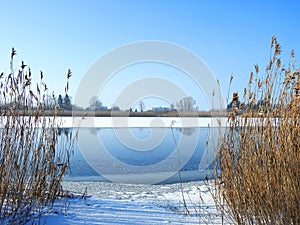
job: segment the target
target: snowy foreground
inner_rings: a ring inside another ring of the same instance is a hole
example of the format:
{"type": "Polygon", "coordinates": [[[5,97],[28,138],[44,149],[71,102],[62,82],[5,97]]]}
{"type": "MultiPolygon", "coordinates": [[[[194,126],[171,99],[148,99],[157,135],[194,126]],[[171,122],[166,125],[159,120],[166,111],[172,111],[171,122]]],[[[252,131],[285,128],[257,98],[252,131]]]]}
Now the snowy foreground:
{"type": "Polygon", "coordinates": [[[68,190],[75,196],[68,199],[63,199],[57,200],[51,212],[41,218],[41,224],[221,224],[221,217],[217,214],[215,206],[208,187],[202,182],[194,182],[179,184],[149,185],[121,184],[102,182],[64,182],[63,185],[64,190],[68,190]],[[189,215],[186,215],[183,203],[182,193],[184,193],[184,197],[187,203],[189,215]]]}

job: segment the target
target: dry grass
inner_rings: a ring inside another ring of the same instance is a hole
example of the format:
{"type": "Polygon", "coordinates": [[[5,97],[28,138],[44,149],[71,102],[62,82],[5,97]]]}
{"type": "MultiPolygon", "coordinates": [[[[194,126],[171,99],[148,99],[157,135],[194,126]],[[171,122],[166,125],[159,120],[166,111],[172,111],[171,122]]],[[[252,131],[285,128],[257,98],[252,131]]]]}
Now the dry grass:
{"type": "Polygon", "coordinates": [[[237,108],[238,94],[233,94],[233,109],[228,119],[230,124],[221,145],[220,151],[218,175],[215,179],[217,187],[216,202],[223,214],[232,222],[239,224],[300,224],[300,123],[300,81],[299,68],[295,68],[294,53],[291,53],[288,66],[283,65],[280,58],[280,46],[274,36],[271,42],[271,51],[270,62],[266,69],[264,74],[261,78],[258,66],[255,66],[255,72],[250,74],[249,87],[244,90],[243,99],[244,104],[237,108]],[[244,111],[241,117],[237,117],[236,113],[244,111]]]}
{"type": "MultiPolygon", "coordinates": [[[[73,138],[70,133],[67,135],[59,135],[59,129],[58,111],[54,108],[52,113],[53,117],[50,119],[45,116],[44,101],[46,97],[47,87],[43,80],[43,73],[40,74],[40,82],[37,86],[31,84],[32,78],[31,71],[23,62],[19,70],[15,72],[13,66],[13,60],[16,54],[15,50],[12,49],[11,57],[10,74],[1,73],[0,86],[0,99],[1,107],[0,122],[1,126],[0,133],[1,137],[0,148],[0,223],[19,224],[23,224],[32,218],[32,214],[39,212],[45,206],[53,203],[60,191],[61,186],[60,183],[69,166],[69,158],[72,151],[73,138]],[[26,113],[28,117],[20,116],[20,112],[26,113]]],[[[70,77],[71,73],[69,70],[67,77],[70,77]]]]}

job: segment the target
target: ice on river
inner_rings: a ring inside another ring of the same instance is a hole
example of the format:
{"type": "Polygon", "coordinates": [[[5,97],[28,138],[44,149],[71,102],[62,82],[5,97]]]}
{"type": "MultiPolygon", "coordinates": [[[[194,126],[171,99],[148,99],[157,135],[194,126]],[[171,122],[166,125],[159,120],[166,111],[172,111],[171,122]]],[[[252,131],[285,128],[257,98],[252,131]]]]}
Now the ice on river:
{"type": "Polygon", "coordinates": [[[63,182],[63,188],[75,194],[73,198],[57,200],[51,212],[42,218],[42,222],[49,224],[221,224],[221,217],[217,214],[215,206],[208,187],[204,182],[197,182],[157,185],[120,184],[105,182],[68,182],[63,182]],[[187,203],[189,215],[185,215],[182,192],[187,203]],[[84,192],[86,194],[84,198],[81,197],[84,192]]]}

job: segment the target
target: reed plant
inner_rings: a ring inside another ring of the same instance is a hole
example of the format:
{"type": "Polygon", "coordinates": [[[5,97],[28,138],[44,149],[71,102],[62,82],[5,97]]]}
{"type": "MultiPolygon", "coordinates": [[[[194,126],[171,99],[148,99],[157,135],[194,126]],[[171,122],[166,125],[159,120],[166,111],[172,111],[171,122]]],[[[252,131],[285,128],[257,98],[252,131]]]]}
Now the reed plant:
{"type": "MultiPolygon", "coordinates": [[[[51,111],[51,116],[46,116],[46,110],[45,106],[48,90],[47,84],[43,81],[43,72],[40,72],[40,80],[38,84],[32,84],[32,76],[30,68],[22,62],[20,67],[16,72],[13,64],[16,53],[15,49],[11,49],[10,74],[1,73],[0,80],[0,139],[0,223],[11,224],[22,224],[32,222],[35,215],[39,215],[44,207],[52,204],[60,192],[61,188],[61,181],[69,166],[69,160],[72,153],[74,138],[70,133],[65,133],[68,135],[58,135],[61,131],[61,124],[58,115],[58,108],[55,106],[51,111]]],[[[68,81],[71,76],[70,69],[67,74],[67,85],[65,90],[67,93],[69,85],[68,81]]],[[[47,112],[49,115],[49,108],[47,112]]]]}
{"type": "Polygon", "coordinates": [[[217,169],[215,179],[216,190],[215,199],[218,208],[232,223],[239,224],[300,224],[300,110],[300,70],[294,57],[294,51],[291,52],[289,62],[284,66],[281,57],[281,46],[274,36],[271,41],[271,47],[270,60],[263,74],[256,64],[254,72],[251,72],[248,85],[241,98],[237,92],[233,94],[231,111],[228,117],[228,126],[220,145],[217,169]]]}

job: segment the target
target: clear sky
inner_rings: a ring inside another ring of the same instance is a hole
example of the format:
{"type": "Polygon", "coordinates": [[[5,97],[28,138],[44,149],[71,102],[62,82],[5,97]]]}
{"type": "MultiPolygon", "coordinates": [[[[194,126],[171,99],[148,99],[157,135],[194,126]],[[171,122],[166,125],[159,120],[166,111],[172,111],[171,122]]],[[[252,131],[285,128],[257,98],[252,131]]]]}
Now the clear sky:
{"type": "MultiPolygon", "coordinates": [[[[69,67],[73,73],[70,93],[73,97],[81,80],[88,68],[100,57],[114,48],[132,42],[146,40],[159,40],[174,43],[184,47],[196,53],[209,67],[221,84],[222,92],[226,95],[230,74],[234,76],[233,90],[238,90],[247,85],[248,76],[254,64],[259,64],[264,69],[269,57],[269,45],[272,35],[276,36],[283,47],[283,55],[287,56],[292,48],[296,53],[296,58],[300,59],[300,31],[299,20],[300,4],[298,0],[273,1],[235,1],[167,0],[163,1],[159,0],[93,0],[82,1],[66,0],[37,1],[31,0],[19,2],[2,0],[0,4],[0,71],[8,72],[10,51],[13,46],[17,51],[16,69],[22,59],[28,64],[37,76],[42,69],[50,88],[58,94],[63,92],[66,71],[69,67]]],[[[177,72],[165,68],[150,70],[146,64],[145,68],[141,67],[126,70],[133,76],[129,78],[120,73],[119,77],[111,78],[112,83],[107,86],[107,93],[99,94],[104,105],[111,106],[114,102],[114,94],[120,89],[136,79],[141,74],[145,76],[156,76],[161,74],[171,80],[177,72]]],[[[205,103],[189,81],[184,79],[179,81],[197,101],[198,109],[205,109],[205,103]]],[[[146,107],[158,106],[164,104],[160,101],[154,102],[145,102],[146,107]]]]}

